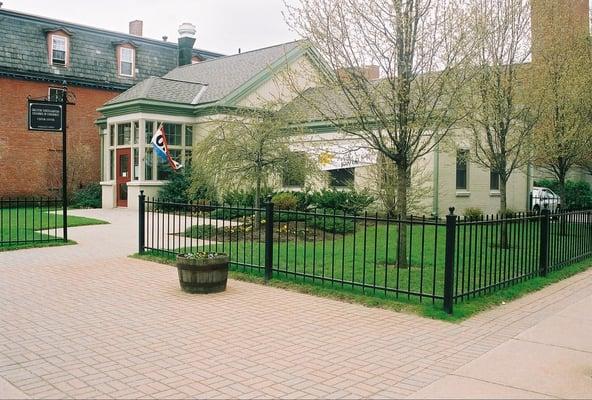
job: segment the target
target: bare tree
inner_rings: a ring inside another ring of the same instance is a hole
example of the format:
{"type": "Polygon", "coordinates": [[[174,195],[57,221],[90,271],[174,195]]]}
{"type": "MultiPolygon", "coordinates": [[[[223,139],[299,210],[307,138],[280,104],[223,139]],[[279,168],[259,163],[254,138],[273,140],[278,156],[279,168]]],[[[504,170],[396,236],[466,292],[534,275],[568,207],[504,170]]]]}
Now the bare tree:
{"type": "MultiPolygon", "coordinates": [[[[467,111],[466,121],[472,135],[471,139],[473,151],[469,158],[479,165],[490,170],[499,181],[500,203],[500,214],[505,217],[507,210],[507,183],[513,173],[527,164],[529,160],[529,144],[539,107],[535,101],[526,101],[527,62],[530,55],[530,0],[475,0],[470,3],[468,25],[475,41],[475,50],[472,54],[471,79],[467,87],[463,103],[467,111]]],[[[507,226],[502,224],[500,246],[508,247],[507,226]]]]}
{"type": "Polygon", "coordinates": [[[534,89],[532,96],[542,100],[542,114],[536,126],[534,148],[535,164],[550,173],[558,182],[562,204],[566,204],[565,184],[568,173],[577,165],[585,162],[592,143],[592,77],[590,73],[592,66],[591,48],[588,36],[588,19],[579,24],[574,18],[573,9],[558,2],[544,0],[545,7],[538,10],[538,20],[540,24],[541,40],[536,52],[533,56],[533,69],[532,80],[534,89]]]}
{"type": "MultiPolygon", "coordinates": [[[[430,153],[462,116],[457,114],[459,95],[466,78],[464,64],[468,46],[468,38],[462,22],[465,9],[459,0],[301,0],[300,6],[289,8],[288,23],[315,47],[332,70],[339,73],[320,75],[319,90],[307,90],[300,93],[300,100],[314,113],[309,118],[330,121],[338,130],[362,139],[368,147],[377,151],[393,163],[397,172],[397,195],[396,212],[404,219],[408,213],[408,190],[411,169],[418,159],[430,153]],[[369,80],[363,68],[372,63],[380,68],[381,79],[369,80]]],[[[398,259],[399,265],[407,265],[407,235],[404,227],[399,233],[398,259]]]]}

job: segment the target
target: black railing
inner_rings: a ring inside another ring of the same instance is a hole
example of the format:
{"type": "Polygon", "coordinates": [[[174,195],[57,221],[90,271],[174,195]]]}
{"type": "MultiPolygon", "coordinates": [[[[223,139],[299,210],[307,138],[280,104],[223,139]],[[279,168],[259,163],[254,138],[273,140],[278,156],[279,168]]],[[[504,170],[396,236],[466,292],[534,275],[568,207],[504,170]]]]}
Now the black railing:
{"type": "Polygon", "coordinates": [[[229,256],[232,269],[263,275],[266,279],[277,277],[345,289],[376,296],[401,298],[443,303],[446,310],[451,313],[455,303],[503,288],[562,267],[592,254],[592,217],[589,211],[551,214],[546,209],[539,213],[514,214],[510,217],[489,216],[472,219],[457,217],[452,209],[445,221],[424,217],[394,218],[373,214],[351,215],[334,210],[298,211],[276,210],[269,201],[263,208],[174,203],[145,198],[140,196],[140,252],[153,251],[171,254],[204,251],[224,252],[229,256]]]}
{"type": "Polygon", "coordinates": [[[64,241],[64,234],[62,210],[62,201],[59,199],[43,198],[0,198],[0,249],[10,247],[16,247],[34,243],[64,241]]]}

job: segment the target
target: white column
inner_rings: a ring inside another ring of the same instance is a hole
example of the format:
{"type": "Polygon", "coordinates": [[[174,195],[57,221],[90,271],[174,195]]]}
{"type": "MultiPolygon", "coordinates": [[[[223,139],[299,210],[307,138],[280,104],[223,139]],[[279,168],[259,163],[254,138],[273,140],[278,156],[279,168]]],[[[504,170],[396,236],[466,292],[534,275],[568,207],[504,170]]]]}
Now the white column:
{"type": "Polygon", "coordinates": [[[145,131],[145,120],[141,118],[139,121],[139,130],[138,134],[139,136],[138,140],[139,152],[139,181],[145,181],[145,148],[146,144],[145,131]]]}

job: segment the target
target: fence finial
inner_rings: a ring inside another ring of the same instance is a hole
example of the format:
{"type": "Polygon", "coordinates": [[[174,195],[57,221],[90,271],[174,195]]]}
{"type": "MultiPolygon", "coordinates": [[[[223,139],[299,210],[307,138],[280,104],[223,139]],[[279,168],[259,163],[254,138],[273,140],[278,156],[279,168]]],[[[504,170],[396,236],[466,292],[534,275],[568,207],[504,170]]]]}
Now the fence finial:
{"type": "Polygon", "coordinates": [[[455,207],[449,207],[449,209],[450,215],[454,215],[455,207]]]}

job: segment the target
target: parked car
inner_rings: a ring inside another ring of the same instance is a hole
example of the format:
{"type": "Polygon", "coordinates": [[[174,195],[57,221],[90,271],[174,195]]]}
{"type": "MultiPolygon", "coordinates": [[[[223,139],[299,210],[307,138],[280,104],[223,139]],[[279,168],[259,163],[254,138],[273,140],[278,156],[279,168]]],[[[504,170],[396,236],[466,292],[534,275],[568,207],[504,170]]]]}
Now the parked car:
{"type": "Polygon", "coordinates": [[[531,209],[535,212],[539,212],[545,208],[549,209],[552,213],[561,210],[560,196],[554,193],[551,189],[542,187],[533,187],[531,193],[531,209]]]}

